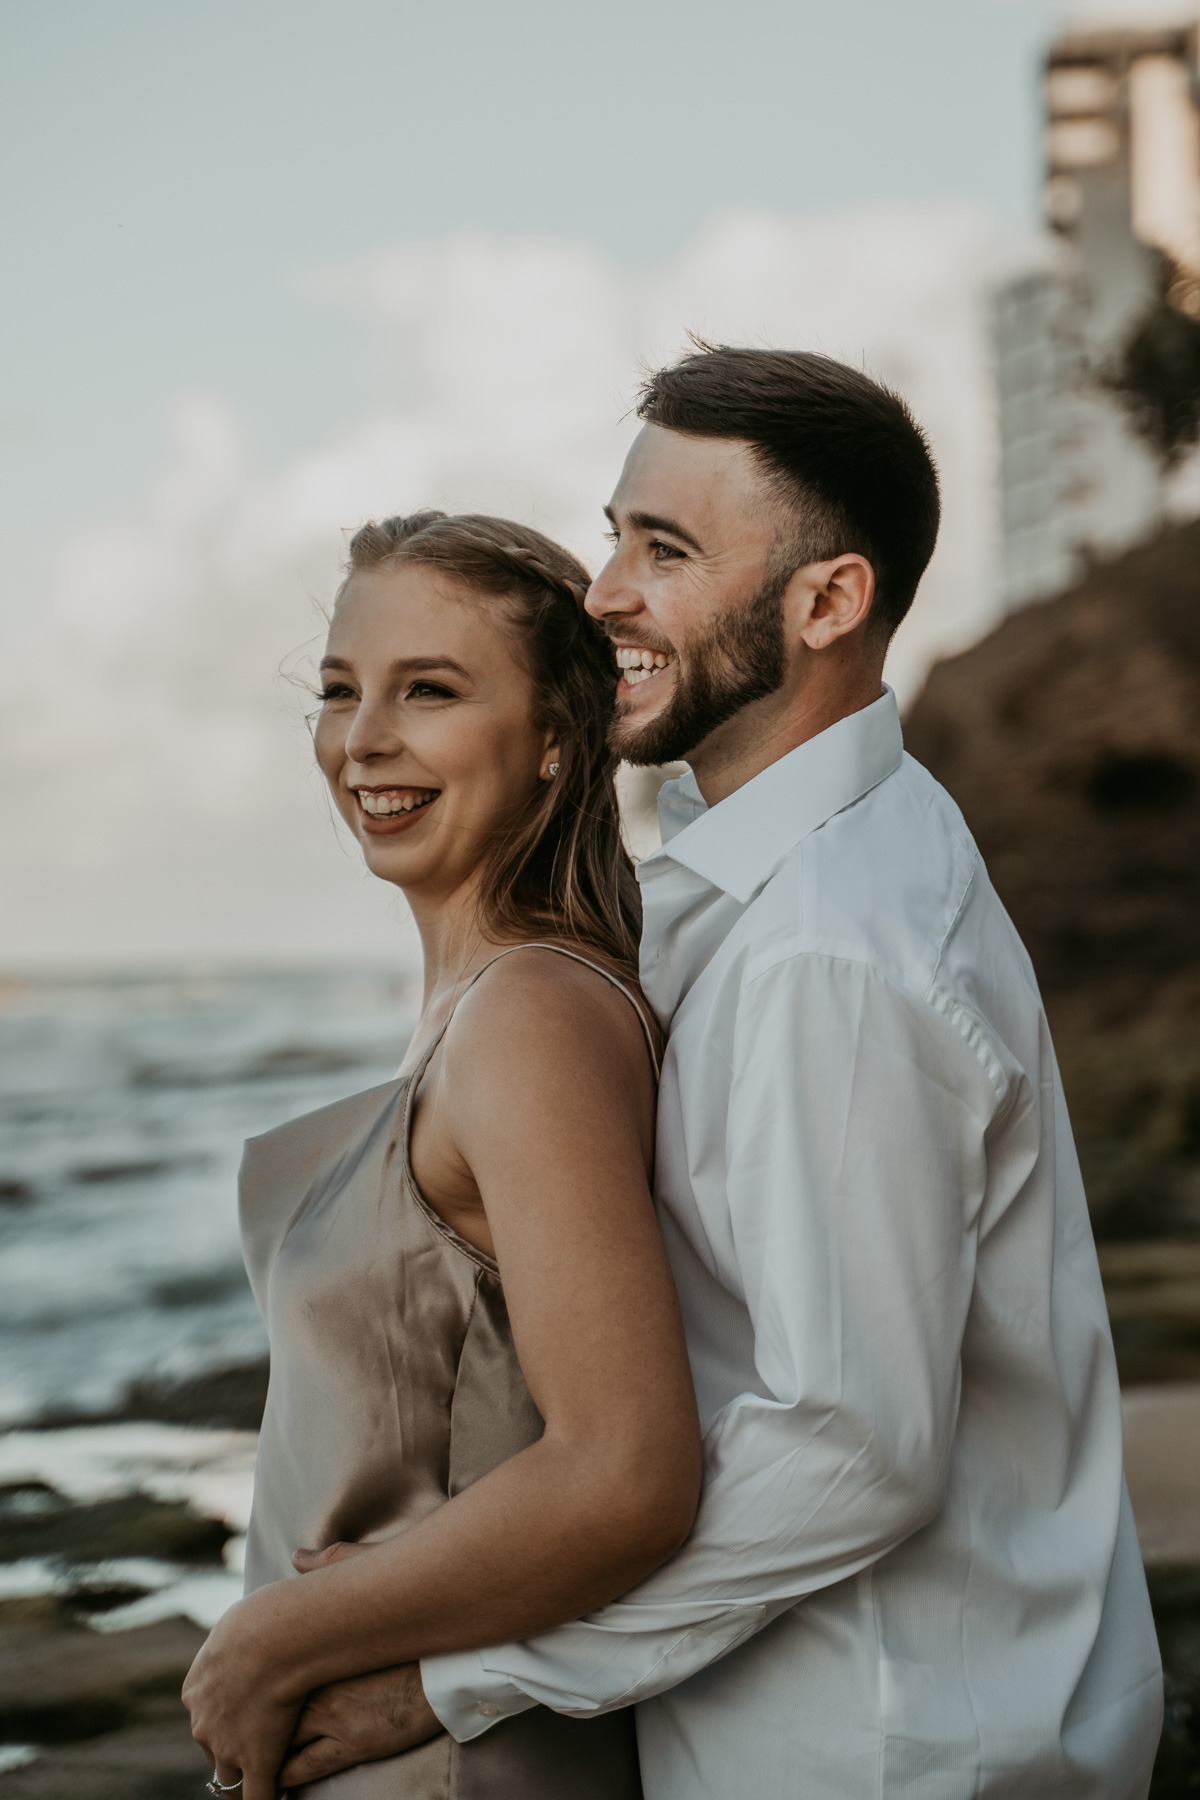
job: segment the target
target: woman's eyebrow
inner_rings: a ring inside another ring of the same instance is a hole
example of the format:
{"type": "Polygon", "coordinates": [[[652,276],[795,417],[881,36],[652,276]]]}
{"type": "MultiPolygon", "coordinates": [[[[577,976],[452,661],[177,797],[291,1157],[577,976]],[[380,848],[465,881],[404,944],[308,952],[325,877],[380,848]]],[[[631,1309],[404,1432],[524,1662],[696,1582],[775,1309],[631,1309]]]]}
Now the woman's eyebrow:
{"type": "Polygon", "coordinates": [[[453,672],[465,680],[471,680],[472,676],[465,667],[449,657],[440,656],[400,658],[392,665],[395,669],[410,672],[420,672],[440,670],[453,672]]]}
{"type": "MultiPolygon", "coordinates": [[[[392,665],[393,670],[406,672],[451,671],[465,680],[472,679],[469,671],[453,659],[442,656],[399,658],[392,665]]],[[[325,656],[318,665],[320,673],[332,669],[350,672],[352,665],[344,659],[336,656],[325,656]]]]}

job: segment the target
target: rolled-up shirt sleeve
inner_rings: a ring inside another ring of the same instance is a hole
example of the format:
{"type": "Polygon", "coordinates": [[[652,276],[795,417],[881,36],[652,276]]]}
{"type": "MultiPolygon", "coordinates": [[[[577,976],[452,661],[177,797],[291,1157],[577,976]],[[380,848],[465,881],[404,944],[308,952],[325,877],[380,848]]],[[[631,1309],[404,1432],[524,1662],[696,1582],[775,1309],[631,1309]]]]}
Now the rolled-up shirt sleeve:
{"type": "Polygon", "coordinates": [[[533,1701],[581,1717],[651,1697],[716,1661],[795,1602],[872,1564],[935,1515],[944,1497],[959,1399],[961,1342],[973,1283],[977,1226],[986,1180],[986,1133],[1010,1096],[1005,1064],[975,1018],[935,988],[915,994],[865,963],[808,953],[783,958],[744,980],[739,996],[723,1133],[718,1119],[705,1154],[724,1154],[729,1241],[712,1245],[707,1268],[673,1256],[686,1319],[701,1319],[704,1283],[728,1282],[731,1268],[753,1332],[756,1390],[732,1396],[705,1420],[705,1484],[694,1529],[675,1558],[622,1599],[584,1618],[524,1642],[422,1662],[426,1691],[435,1710],[460,1742],[533,1701]]]}

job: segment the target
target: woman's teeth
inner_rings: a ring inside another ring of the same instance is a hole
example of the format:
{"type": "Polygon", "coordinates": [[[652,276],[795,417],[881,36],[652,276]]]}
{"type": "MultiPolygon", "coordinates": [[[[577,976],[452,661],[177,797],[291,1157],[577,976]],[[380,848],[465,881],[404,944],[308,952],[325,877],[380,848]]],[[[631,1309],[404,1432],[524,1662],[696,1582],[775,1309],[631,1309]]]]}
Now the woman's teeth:
{"type": "Polygon", "coordinates": [[[616,648],[616,659],[625,681],[631,685],[648,679],[660,669],[667,667],[672,658],[667,654],[633,648],[616,648]]]}
{"type": "Polygon", "coordinates": [[[437,797],[438,790],[368,792],[358,789],[358,797],[363,810],[374,817],[384,817],[400,813],[407,813],[428,804],[437,797]]]}

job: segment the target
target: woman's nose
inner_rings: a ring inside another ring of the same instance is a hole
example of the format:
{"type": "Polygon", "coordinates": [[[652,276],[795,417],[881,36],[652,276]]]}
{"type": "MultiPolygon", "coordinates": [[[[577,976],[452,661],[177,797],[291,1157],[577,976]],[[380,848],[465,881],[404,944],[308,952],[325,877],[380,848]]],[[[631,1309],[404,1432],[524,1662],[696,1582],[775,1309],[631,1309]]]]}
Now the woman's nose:
{"type": "Polygon", "coordinates": [[[346,753],[350,760],[363,763],[380,756],[394,755],[401,746],[395,719],[389,707],[364,696],[357,709],[346,738],[346,753]]]}

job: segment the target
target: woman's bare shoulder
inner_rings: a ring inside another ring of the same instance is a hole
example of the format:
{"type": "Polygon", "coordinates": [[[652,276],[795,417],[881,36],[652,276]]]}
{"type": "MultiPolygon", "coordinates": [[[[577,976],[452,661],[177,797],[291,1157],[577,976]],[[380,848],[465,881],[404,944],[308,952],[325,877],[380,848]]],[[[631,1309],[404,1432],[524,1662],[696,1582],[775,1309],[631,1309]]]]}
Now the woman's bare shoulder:
{"type": "Polygon", "coordinates": [[[531,1055],[539,1065],[552,1066],[565,1056],[575,1067],[618,1058],[620,1064],[651,1068],[645,1029],[655,1030],[653,1019],[633,977],[616,967],[606,972],[573,956],[531,945],[500,957],[480,978],[461,1003],[447,1039],[452,1060],[459,1066],[515,1058],[524,1063],[531,1055]]]}

